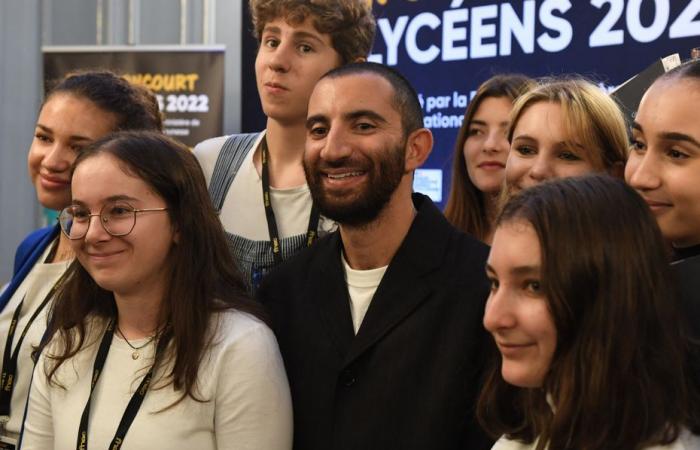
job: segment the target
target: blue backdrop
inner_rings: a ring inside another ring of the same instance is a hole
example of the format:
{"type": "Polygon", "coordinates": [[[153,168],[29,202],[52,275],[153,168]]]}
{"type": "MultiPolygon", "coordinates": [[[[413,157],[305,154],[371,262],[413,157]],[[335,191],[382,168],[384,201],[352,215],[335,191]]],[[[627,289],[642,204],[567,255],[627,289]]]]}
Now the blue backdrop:
{"type": "MultiPolygon", "coordinates": [[[[693,47],[700,47],[700,0],[526,0],[522,1],[404,0],[375,0],[373,6],[377,20],[377,35],[370,59],[396,68],[410,79],[419,94],[424,109],[425,123],[435,134],[435,147],[422,172],[416,175],[416,189],[427,193],[443,207],[447,199],[454,142],[467,102],[479,84],[494,74],[506,72],[518,72],[536,76],[576,73],[584,75],[609,90],[643,69],[658,58],[677,52],[685,61],[693,47]]],[[[243,54],[243,130],[252,131],[265,128],[257,97],[253,71],[256,42],[246,33],[243,54]]],[[[244,18],[249,19],[244,5],[244,18]]],[[[244,29],[251,30],[249,21],[244,29]]]]}

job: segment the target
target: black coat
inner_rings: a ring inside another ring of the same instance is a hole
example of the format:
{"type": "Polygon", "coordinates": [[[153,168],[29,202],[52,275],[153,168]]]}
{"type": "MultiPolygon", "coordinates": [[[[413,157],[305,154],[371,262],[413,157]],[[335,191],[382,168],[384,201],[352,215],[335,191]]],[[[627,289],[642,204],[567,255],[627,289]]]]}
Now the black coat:
{"type": "Polygon", "coordinates": [[[352,326],[349,299],[341,259],[341,240],[339,231],[325,238],[268,276],[259,292],[259,297],[268,308],[285,363],[293,400],[295,450],[446,449],[488,449],[491,443],[474,422],[473,413],[482,368],[485,333],[482,320],[488,285],[484,270],[488,247],[452,227],[427,197],[414,193],[414,202],[418,213],[407,235],[390,264],[375,294],[356,336],[352,326]]]}

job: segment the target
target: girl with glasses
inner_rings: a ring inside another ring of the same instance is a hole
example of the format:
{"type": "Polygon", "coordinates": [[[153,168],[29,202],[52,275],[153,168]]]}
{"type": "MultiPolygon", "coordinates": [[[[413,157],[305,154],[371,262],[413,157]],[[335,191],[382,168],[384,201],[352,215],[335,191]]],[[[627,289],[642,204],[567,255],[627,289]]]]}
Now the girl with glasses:
{"type": "MultiPolygon", "coordinates": [[[[70,167],[77,156],[93,141],[120,129],[138,129],[161,130],[162,124],[155,96],[108,71],[91,71],[70,74],[58,82],[48,94],[40,110],[28,158],[28,170],[31,181],[35,187],[38,201],[45,209],[60,210],[70,203],[70,167]]],[[[15,445],[20,428],[33,366],[31,354],[40,343],[47,326],[46,314],[53,296],[68,265],[74,256],[68,239],[60,234],[58,225],[36,230],[21,243],[16,253],[13,277],[7,288],[0,296],[0,352],[2,356],[2,388],[0,392],[0,443],[15,445]]]]}
{"type": "Polygon", "coordinates": [[[38,361],[27,412],[23,449],[122,448],[291,449],[292,426],[291,403],[285,372],[274,335],[262,319],[258,305],[247,297],[246,285],[226,247],[225,235],[209,197],[201,167],[187,148],[158,133],[119,133],[98,141],[76,159],[72,180],[72,204],[61,212],[61,227],[78,259],[68,270],[66,283],[60,288],[53,306],[51,328],[52,337],[38,361]]]}
{"type": "Polygon", "coordinates": [[[486,305],[484,323],[500,353],[489,371],[478,404],[478,420],[495,437],[502,436],[493,448],[497,450],[560,449],[611,450],[694,450],[700,448],[700,399],[693,385],[686,360],[688,347],[683,338],[679,303],[676,299],[665,258],[665,245],[655,221],[639,196],[621,181],[604,175],[555,180],[530,188],[510,199],[498,220],[486,270],[491,282],[491,292],[486,305]]]}

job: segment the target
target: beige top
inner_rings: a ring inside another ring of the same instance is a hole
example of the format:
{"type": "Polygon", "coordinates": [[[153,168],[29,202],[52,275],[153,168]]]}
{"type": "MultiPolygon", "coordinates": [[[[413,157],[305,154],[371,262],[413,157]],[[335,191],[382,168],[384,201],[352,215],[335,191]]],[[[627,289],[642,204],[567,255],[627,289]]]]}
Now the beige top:
{"type": "MultiPolygon", "coordinates": [[[[13,353],[19,339],[29,320],[54,285],[67,269],[71,262],[70,260],[53,263],[48,263],[37,262],[24,279],[13,294],[5,308],[0,313],[0,352],[4,351],[11,321],[20,302],[24,301],[14,336],[12,347],[13,353]]],[[[20,430],[34,364],[30,357],[34,347],[38,346],[47,326],[47,313],[52,305],[48,304],[33,322],[24,339],[18,355],[17,376],[11,400],[11,412],[10,419],[6,426],[6,435],[16,437],[20,430]]],[[[44,261],[50,252],[52,245],[49,245],[37,261],[44,261]]]]}
{"type": "MultiPolygon", "coordinates": [[[[162,410],[181,397],[171,386],[149,390],[123,442],[122,450],[149,449],[195,449],[199,450],[250,449],[289,450],[292,444],[292,414],[289,388],[276,340],[270,329],[256,318],[242,312],[229,311],[218,314],[218,332],[215,344],[204,358],[199,370],[198,390],[204,402],[197,402],[189,396],[172,408],[162,410]]],[[[89,345],[58,369],[58,378],[65,389],[47,383],[45,365],[47,352],[43,353],[38,363],[31,391],[22,450],[74,450],[81,416],[89,395],[92,368],[104,327],[103,320],[94,320],[89,345]]],[[[128,403],[152,362],[155,343],[147,345],[135,361],[132,357],[133,350],[115,333],[103,371],[93,394],[89,425],[88,443],[90,449],[106,449],[111,441],[128,403]]],[[[132,342],[137,347],[148,340],[132,342]]],[[[53,340],[47,350],[58,343],[53,340]]]]}

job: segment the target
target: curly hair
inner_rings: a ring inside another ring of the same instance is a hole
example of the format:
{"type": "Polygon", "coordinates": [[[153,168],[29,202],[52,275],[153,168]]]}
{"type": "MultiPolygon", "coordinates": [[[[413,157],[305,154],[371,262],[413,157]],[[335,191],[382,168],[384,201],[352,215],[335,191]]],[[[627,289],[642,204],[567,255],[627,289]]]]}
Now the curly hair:
{"type": "Polygon", "coordinates": [[[260,41],[265,24],[275,19],[282,17],[291,24],[298,24],[309,18],[317,31],[330,35],[333,47],[341,57],[343,64],[367,57],[371,49],[376,29],[376,23],[371,8],[371,3],[364,0],[250,0],[249,6],[256,39],[260,41]]]}

